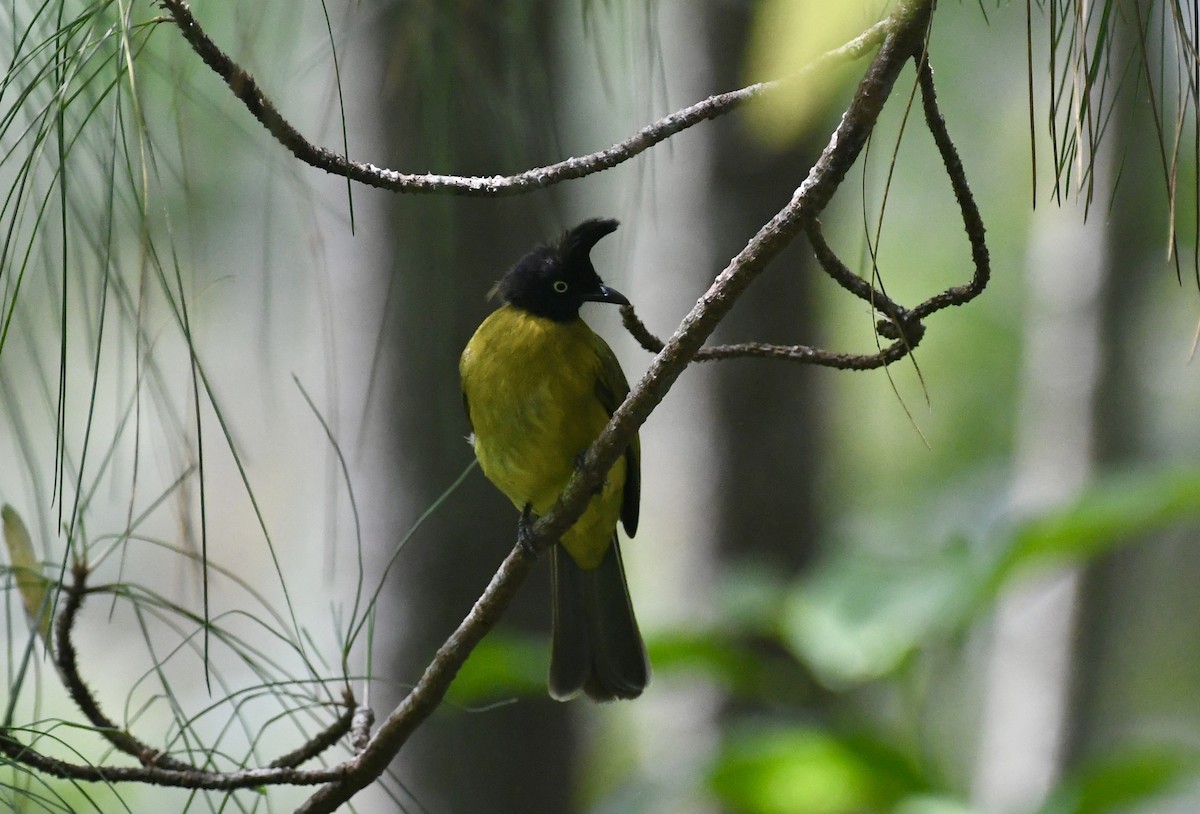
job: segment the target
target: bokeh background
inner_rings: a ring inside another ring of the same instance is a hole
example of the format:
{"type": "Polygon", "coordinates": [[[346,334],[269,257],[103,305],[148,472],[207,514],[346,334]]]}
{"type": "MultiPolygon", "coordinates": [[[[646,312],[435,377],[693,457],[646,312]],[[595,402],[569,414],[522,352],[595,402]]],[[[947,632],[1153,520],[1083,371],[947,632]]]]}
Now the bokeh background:
{"type": "MultiPolygon", "coordinates": [[[[475,653],[445,703],[403,750],[385,783],[357,798],[357,811],[899,813],[1193,812],[1200,804],[1199,389],[1191,356],[1200,313],[1194,272],[1194,101],[1174,101],[1196,67],[1174,49],[1172,13],[1195,41],[1195,20],[1176,4],[1101,3],[1081,27],[1065,7],[1011,3],[942,2],[929,41],[942,107],[988,229],[994,280],[975,303],[931,318],[918,353],[887,371],[839,372],[759,359],[693,365],[645,425],[642,529],[623,551],[656,676],[638,702],[596,706],[547,699],[548,568],[539,568],[500,627],[475,653]],[[1099,81],[1085,96],[1072,64],[1080,53],[1099,81]],[[1161,144],[1180,181],[1171,207],[1161,144]]],[[[380,715],[397,703],[514,543],[513,508],[471,465],[455,365],[497,278],[530,247],[588,216],[616,216],[623,224],[593,255],[604,279],[630,297],[651,329],[665,336],[757,229],[787,202],[826,142],[867,62],[849,62],[685,133],[608,172],[517,198],[475,200],[366,190],[299,164],[256,123],[153,8],[68,2],[5,8],[4,239],[0,280],[0,500],[23,517],[50,578],[69,555],[86,558],[111,594],[91,598],[76,632],[84,674],[110,712],[149,742],[192,755],[215,743],[218,765],[252,764],[286,750],[327,718],[344,676],[380,715]]],[[[312,141],[376,164],[410,172],[501,175],[600,149],[705,96],[790,73],[881,19],[889,4],[775,0],[233,3],[196,0],[194,13],[312,141]]],[[[836,250],[860,274],[877,270],[891,297],[910,304],[971,276],[970,252],[947,178],[912,97],[913,72],[905,71],[868,149],[822,219],[836,250]]],[[[753,286],[715,337],[873,351],[873,314],[825,278],[799,240],[753,286]]],[[[43,731],[47,751],[97,762],[106,756],[98,737],[60,723],[78,719],[20,606],[14,570],[4,569],[7,720],[43,731]]],[[[292,810],[303,789],[197,796],[178,791],[62,784],[0,764],[0,801],[16,810],[292,810]]],[[[586,311],[636,381],[651,358],[623,332],[615,309],[586,311]]]]}

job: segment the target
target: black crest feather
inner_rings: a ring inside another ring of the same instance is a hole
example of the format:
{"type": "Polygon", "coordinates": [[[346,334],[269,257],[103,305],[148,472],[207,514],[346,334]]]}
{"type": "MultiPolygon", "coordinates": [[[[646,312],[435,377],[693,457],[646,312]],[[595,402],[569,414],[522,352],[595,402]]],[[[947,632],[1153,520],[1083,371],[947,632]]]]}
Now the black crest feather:
{"type": "Polygon", "coordinates": [[[604,286],[591,261],[590,252],[599,240],[617,229],[619,221],[594,217],[563,233],[556,245],[538,245],[517,262],[498,283],[494,291],[504,302],[534,314],[558,321],[568,321],[576,318],[582,303],[589,301],[604,301],[623,302],[625,298],[611,299],[612,291],[604,286]]]}

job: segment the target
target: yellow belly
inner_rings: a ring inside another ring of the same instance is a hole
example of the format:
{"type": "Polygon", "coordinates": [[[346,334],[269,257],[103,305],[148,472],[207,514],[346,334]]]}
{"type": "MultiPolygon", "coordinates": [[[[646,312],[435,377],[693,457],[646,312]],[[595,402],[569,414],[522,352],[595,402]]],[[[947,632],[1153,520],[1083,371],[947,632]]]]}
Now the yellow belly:
{"type": "MultiPolygon", "coordinates": [[[[551,507],[573,473],[576,458],[589,448],[610,419],[596,392],[601,365],[596,343],[604,344],[581,320],[560,324],[504,305],[485,320],[465,349],[459,365],[475,439],[475,453],[485,474],[521,510],[528,504],[536,515],[544,514],[551,507]]],[[[599,493],[591,501],[582,516],[560,541],[582,569],[597,568],[613,537],[620,513],[627,466],[623,456],[611,469],[599,493]]]]}

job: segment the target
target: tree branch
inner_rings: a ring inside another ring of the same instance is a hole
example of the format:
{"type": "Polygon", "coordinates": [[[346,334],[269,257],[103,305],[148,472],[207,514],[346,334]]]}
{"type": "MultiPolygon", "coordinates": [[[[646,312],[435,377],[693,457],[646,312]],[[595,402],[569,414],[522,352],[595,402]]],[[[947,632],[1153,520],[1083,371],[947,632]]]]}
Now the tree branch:
{"type": "MultiPolygon", "coordinates": [[[[982,293],[990,279],[990,260],[985,237],[985,227],[966,178],[963,166],[938,106],[932,70],[924,47],[914,55],[925,120],[941,156],[961,213],[971,249],[974,272],[969,282],[938,292],[911,309],[907,309],[890,299],[884,292],[850,270],[825,241],[819,220],[815,217],[806,219],[803,226],[820,266],[836,283],[886,317],[876,323],[876,333],[894,342],[873,354],[848,354],[802,345],[780,345],[751,342],[699,348],[692,359],[702,361],[741,358],[763,358],[853,370],[873,369],[891,364],[912,352],[924,336],[924,318],[947,307],[965,304],[982,293]]],[[[621,310],[624,326],[645,349],[653,353],[660,353],[665,345],[637,316],[632,306],[623,306],[621,310]]]]}
{"type": "Polygon", "coordinates": [[[65,600],[63,608],[55,621],[55,643],[54,662],[71,698],[98,733],[118,750],[135,758],[144,766],[179,772],[197,772],[196,768],[144,743],[110,719],[101,709],[98,702],[82,679],[78,670],[77,654],[71,635],[77,616],[87,592],[86,581],[88,572],[85,565],[78,563],[72,569],[72,582],[64,587],[65,600]]]}
{"type": "Polygon", "coordinates": [[[316,785],[330,782],[344,774],[345,765],[303,772],[295,767],[325,752],[350,730],[354,716],[361,714],[348,690],[344,699],[346,710],[327,727],[296,749],[271,762],[267,767],[226,771],[204,769],[179,760],[143,742],[107,716],[81,677],[76,651],[71,634],[86,596],[92,590],[87,587],[88,569],[83,563],[72,567],[72,581],[63,587],[64,604],[54,624],[55,640],[54,662],[71,698],[99,734],[119,751],[137,759],[142,766],[97,765],[74,763],[45,755],[32,746],[20,743],[14,736],[16,728],[0,728],[0,753],[15,761],[59,778],[100,782],[136,782],[193,789],[229,790],[267,785],[316,785]]]}
{"type": "MultiPolygon", "coordinates": [[[[913,342],[897,341],[874,354],[857,354],[841,353],[805,345],[784,345],[754,342],[737,343],[703,347],[695,354],[694,361],[711,361],[741,358],[759,358],[808,364],[846,370],[860,370],[873,369],[891,364],[907,355],[917,343],[913,342]]],[[[664,347],[663,341],[649,331],[631,306],[622,306],[621,311],[624,326],[645,349],[653,353],[659,353],[664,347]]]]}
{"type": "MultiPolygon", "coordinates": [[[[537,552],[549,547],[579,518],[596,488],[644,422],[692,360],[764,355],[852,369],[887,364],[909,353],[922,336],[921,317],[976,297],[988,280],[988,261],[982,224],[937,105],[924,45],[934,0],[902,0],[892,16],[820,61],[861,55],[879,42],[879,48],[823,153],[788,202],[727,265],[665,343],[650,335],[630,308],[623,313],[657,349],[654,360],[584,458],[553,508],[536,522],[524,543],[537,552]],[[817,219],[859,156],[904,65],[916,58],[926,117],[955,189],[971,244],[977,273],[968,284],[945,291],[909,312],[848,271],[824,241],[817,219]],[[895,331],[895,343],[870,356],[839,354],[803,346],[785,347],[753,343],[702,349],[703,344],[756,277],[802,231],[807,233],[824,271],[857,296],[866,299],[888,320],[879,332],[895,331]]],[[[520,544],[510,552],[465,618],[437,651],[414,687],[368,739],[366,716],[347,699],[347,712],[310,742],[264,768],[219,772],[199,769],[158,753],[107,719],[80,678],[69,633],[85,593],[86,571],[77,570],[58,624],[58,665],[71,694],[86,716],[115,747],[141,760],[142,766],[89,766],[53,758],[15,740],[13,728],[0,731],[0,754],[56,777],[107,782],[131,781],[199,789],[227,790],[277,784],[322,785],[298,810],[310,814],[332,812],[381,775],[412,734],[436,708],[474,647],[497,623],[536,561],[520,544]],[[295,769],[354,728],[357,755],[334,767],[308,771],[295,769]]],[[[405,174],[352,161],[307,142],[264,95],[253,78],[216,47],[196,22],[185,0],[159,0],[194,50],[280,143],[308,164],[373,186],[407,192],[440,192],[492,196],[516,194],[613,167],[692,125],[723,114],[781,82],[763,83],[712,97],[661,120],[606,150],[504,178],[405,174]]]]}
{"type": "Polygon", "coordinates": [[[268,768],[293,768],[301,765],[332,747],[345,735],[350,732],[357,717],[362,714],[361,707],[356,706],[355,700],[348,689],[343,695],[344,712],[323,730],[296,749],[281,756],[268,764],[268,768]]]}
{"type": "Polygon", "coordinates": [[[135,782],[161,786],[203,790],[232,790],[270,785],[286,785],[303,786],[335,782],[346,773],[347,763],[327,769],[301,770],[290,767],[243,769],[226,772],[219,772],[196,769],[177,770],[152,766],[122,766],[78,764],[52,757],[19,742],[12,735],[20,729],[0,729],[0,753],[12,760],[51,776],[64,779],[106,783],[135,782]]]}
{"type": "Polygon", "coordinates": [[[982,293],[990,279],[990,257],[986,244],[984,223],[968,184],[962,163],[938,106],[932,69],[928,61],[927,53],[923,50],[915,57],[925,119],[943,161],[964,221],[964,227],[970,243],[975,270],[972,279],[968,283],[949,289],[925,301],[912,310],[912,317],[918,320],[947,307],[965,304],[982,293]]]}
{"type": "MultiPolygon", "coordinates": [[[[581,515],[594,490],[650,414],[749,284],[801,229],[825,207],[861,151],[905,61],[921,52],[932,9],[933,0],[905,0],[885,23],[887,34],[831,140],[788,204],[767,223],[717,277],[657,356],[589,451],[554,506],[534,524],[526,543],[540,551],[556,541],[581,515]]],[[[518,545],[508,556],[466,618],[440,648],[409,695],[392,711],[360,756],[351,761],[343,778],[318,790],[297,811],[307,814],[332,812],[380,775],[419,724],[436,708],[473,647],[491,630],[531,569],[534,559],[518,545]]]]}
{"type": "Polygon", "coordinates": [[[249,111],[277,141],[307,165],[374,187],[406,193],[446,193],[479,197],[495,197],[517,195],[600,172],[623,163],[680,132],[699,123],[729,113],[752,98],[834,63],[863,57],[883,39],[888,21],[879,22],[846,44],[827,53],[791,77],[756,84],[705,99],[646,126],[632,136],[605,149],[508,176],[468,176],[404,173],[353,160],[307,141],[268,98],[252,75],[228,56],[210,38],[193,15],[187,0],[158,0],[194,51],[224,82],[249,111]]]}

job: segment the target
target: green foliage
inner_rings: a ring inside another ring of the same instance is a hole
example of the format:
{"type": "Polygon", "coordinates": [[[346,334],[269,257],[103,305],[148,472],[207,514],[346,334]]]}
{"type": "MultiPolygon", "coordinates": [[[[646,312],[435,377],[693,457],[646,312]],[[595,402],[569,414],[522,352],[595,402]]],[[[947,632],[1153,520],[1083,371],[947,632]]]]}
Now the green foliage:
{"type": "MultiPolygon", "coordinates": [[[[726,741],[709,779],[713,792],[731,811],[836,814],[843,812],[894,812],[898,814],[970,814],[960,790],[921,745],[926,736],[902,737],[885,718],[860,709],[864,691],[904,694],[923,655],[963,641],[987,617],[1002,590],[1031,571],[1084,562],[1172,525],[1200,520],[1200,470],[1126,472],[1099,479],[1070,505],[1000,526],[979,542],[958,536],[942,546],[909,547],[899,544],[888,552],[846,550],[829,558],[809,576],[789,586],[751,577],[753,601],[739,602],[738,626],[691,637],[675,634],[650,639],[658,675],[679,671],[702,672],[736,697],[800,712],[825,687],[832,691],[819,708],[834,715],[827,728],[816,728],[809,720],[790,726],[743,718],[740,733],[726,741]],[[761,638],[771,630],[795,662],[771,665],[761,638]],[[772,669],[805,689],[787,698],[767,689],[772,669]],[[852,738],[845,734],[865,726],[870,734],[852,738]]],[[[1062,784],[1040,814],[1101,814],[1158,795],[1200,768],[1193,757],[1166,748],[1107,756],[1085,767],[1062,784]]]]}
{"type": "Polygon", "coordinates": [[[784,642],[826,685],[837,688],[886,677],[929,641],[963,635],[992,605],[1000,591],[1017,578],[1036,569],[1083,562],[1174,523],[1200,519],[1200,470],[1169,470],[1118,474],[1099,479],[1072,504],[997,530],[993,538],[976,545],[959,538],[940,548],[913,549],[900,545],[886,555],[847,551],[831,559],[791,590],[782,619],[784,642]]]}
{"type": "MultiPolygon", "coordinates": [[[[870,10],[857,3],[829,3],[822,0],[766,0],[757,5],[747,51],[747,71],[754,81],[796,76],[821,56],[858,36],[873,23],[883,18],[890,3],[876,2],[870,10]]],[[[849,70],[812,72],[799,81],[790,82],[777,92],[757,98],[749,107],[750,130],[763,143],[780,150],[791,146],[809,132],[814,118],[826,109],[830,98],[848,86],[849,70]]]]}
{"type": "Polygon", "coordinates": [[[838,689],[894,673],[911,652],[934,635],[947,633],[962,620],[976,579],[978,565],[967,545],[958,542],[942,550],[884,558],[848,554],[835,558],[791,590],[782,621],[783,641],[828,686],[838,689]]]}
{"type": "Polygon", "coordinates": [[[0,510],[5,544],[11,564],[16,574],[16,585],[26,612],[30,619],[37,620],[37,628],[43,641],[48,641],[51,623],[46,582],[41,573],[29,532],[19,514],[10,506],[6,504],[0,510]]]}
{"type": "Polygon", "coordinates": [[[1125,810],[1132,804],[1161,795],[1189,775],[1194,777],[1197,772],[1196,756],[1159,749],[1132,751],[1110,756],[1086,765],[1063,783],[1047,803],[1039,810],[1038,814],[1103,814],[1125,810]]]}
{"type": "MultiPolygon", "coordinates": [[[[1200,519],[1200,470],[1161,470],[1119,474],[1099,479],[1070,505],[1003,525],[978,541],[958,536],[942,546],[904,547],[885,553],[848,550],[827,560],[807,577],[790,585],[757,568],[734,569],[719,594],[721,626],[708,630],[664,631],[647,638],[658,681],[700,674],[734,698],[765,704],[781,714],[767,723],[755,714],[737,717],[708,773],[706,784],[721,804],[733,812],[829,814],[888,812],[895,814],[974,814],[942,767],[921,749],[876,717],[856,708],[863,689],[903,689],[911,679],[911,666],[933,647],[962,641],[988,615],[998,596],[1011,582],[1032,571],[1086,561],[1173,524],[1200,519]],[[818,697],[834,718],[818,726],[800,711],[818,697]]],[[[1105,756],[1081,768],[1060,786],[1039,814],[1103,814],[1161,794],[1198,770],[1194,758],[1163,748],[1105,756]]],[[[544,637],[510,633],[490,636],[473,654],[456,681],[449,700],[455,705],[476,706],[510,697],[543,695],[547,643],[544,637]]]]}
{"type": "Polygon", "coordinates": [[[1171,523],[1200,518],[1200,470],[1168,470],[1123,473],[1106,477],[1084,492],[1074,504],[1062,510],[1031,519],[1015,531],[992,575],[991,584],[998,589],[1016,573],[1030,567],[1082,562],[1171,523]]]}
{"type": "Polygon", "coordinates": [[[460,671],[447,695],[447,702],[454,706],[471,707],[513,697],[539,697],[545,694],[548,644],[546,637],[502,631],[496,631],[481,642],[474,650],[460,671]]]}
{"type": "Polygon", "coordinates": [[[878,741],[849,738],[809,728],[781,729],[754,729],[732,739],[725,745],[711,775],[711,786],[724,805],[737,812],[755,812],[759,814],[788,814],[795,811],[810,814],[850,814],[857,812],[889,809],[904,797],[921,789],[923,782],[904,756],[878,741]]]}

